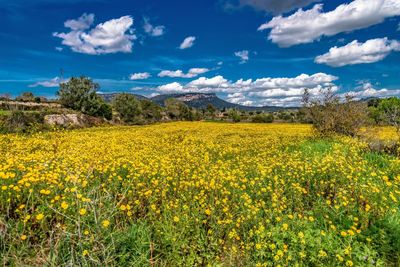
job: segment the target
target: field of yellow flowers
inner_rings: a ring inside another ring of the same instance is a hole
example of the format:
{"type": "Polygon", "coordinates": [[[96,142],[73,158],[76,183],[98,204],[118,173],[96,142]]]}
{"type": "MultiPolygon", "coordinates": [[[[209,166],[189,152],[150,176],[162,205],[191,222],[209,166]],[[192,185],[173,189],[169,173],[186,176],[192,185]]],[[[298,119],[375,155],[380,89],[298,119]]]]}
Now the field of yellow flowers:
{"type": "Polygon", "coordinates": [[[27,135],[0,135],[0,257],[2,265],[23,266],[64,265],[141,266],[387,266],[400,264],[400,158],[369,152],[366,144],[359,140],[341,137],[329,139],[312,138],[311,126],[292,124],[235,124],[196,122],[179,122],[151,126],[98,128],[27,135]]]}

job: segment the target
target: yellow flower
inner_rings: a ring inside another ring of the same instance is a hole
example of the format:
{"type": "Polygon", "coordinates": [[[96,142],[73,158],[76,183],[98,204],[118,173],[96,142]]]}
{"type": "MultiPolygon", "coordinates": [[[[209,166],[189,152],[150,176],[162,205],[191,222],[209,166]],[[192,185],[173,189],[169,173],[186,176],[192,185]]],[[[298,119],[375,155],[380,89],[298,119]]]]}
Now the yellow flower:
{"type": "Polygon", "coordinates": [[[259,243],[257,243],[255,247],[256,247],[257,250],[260,250],[262,247],[263,246],[259,243]]]}
{"type": "Polygon", "coordinates": [[[110,225],[110,221],[108,220],[104,220],[102,221],[102,225],[105,229],[106,228],[110,225]]]}
{"type": "Polygon", "coordinates": [[[20,239],[24,241],[25,240],[27,239],[27,236],[25,235],[21,235],[20,239]]]}
{"type": "Polygon", "coordinates": [[[211,210],[210,209],[206,209],[205,212],[205,214],[209,216],[210,214],[211,216],[211,210]]]}
{"type": "Polygon", "coordinates": [[[83,256],[87,256],[89,254],[88,250],[84,250],[82,254],[83,256]]]}
{"type": "Polygon", "coordinates": [[[175,216],[174,215],[173,221],[175,222],[179,222],[180,221],[179,217],[175,216]]]}
{"type": "Polygon", "coordinates": [[[64,201],[61,203],[61,206],[64,210],[68,208],[69,205],[64,201]]]}
{"type": "Polygon", "coordinates": [[[125,211],[126,210],[126,206],[125,205],[121,205],[120,208],[121,211],[125,211]]]}
{"type": "Polygon", "coordinates": [[[36,219],[37,221],[41,221],[44,217],[45,216],[41,213],[37,215],[36,214],[36,219]]]}
{"type": "Polygon", "coordinates": [[[89,235],[89,231],[87,230],[85,230],[84,233],[84,235],[89,235]]]}
{"type": "Polygon", "coordinates": [[[349,261],[346,261],[346,266],[350,266],[349,267],[353,266],[353,262],[351,260],[347,260],[349,261]]]}
{"type": "Polygon", "coordinates": [[[79,210],[79,214],[83,216],[87,213],[87,210],[83,208],[79,210]]]}
{"type": "Polygon", "coordinates": [[[327,257],[327,253],[323,250],[319,250],[318,256],[321,257],[327,257]]]}
{"type": "Polygon", "coordinates": [[[287,231],[289,226],[289,225],[285,223],[282,225],[282,229],[285,231],[287,231]]]}

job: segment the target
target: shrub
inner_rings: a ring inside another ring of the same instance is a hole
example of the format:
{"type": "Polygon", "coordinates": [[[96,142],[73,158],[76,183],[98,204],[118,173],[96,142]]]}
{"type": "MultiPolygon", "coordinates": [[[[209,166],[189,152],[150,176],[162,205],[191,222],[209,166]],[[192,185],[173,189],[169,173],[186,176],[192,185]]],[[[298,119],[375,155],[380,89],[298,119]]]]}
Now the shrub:
{"type": "Polygon", "coordinates": [[[118,94],[114,99],[113,101],[113,105],[115,109],[119,114],[121,119],[125,122],[130,123],[132,123],[138,120],[138,118],[142,113],[142,109],[140,101],[137,100],[136,97],[131,94],[123,93],[122,94],[118,94]]]}
{"type": "Polygon", "coordinates": [[[274,120],[274,118],[272,114],[258,114],[254,116],[251,119],[252,122],[255,123],[272,123],[274,120]]]}
{"type": "Polygon", "coordinates": [[[339,96],[335,95],[331,89],[329,89],[322,93],[321,98],[312,100],[308,91],[306,89],[303,98],[304,108],[307,115],[312,123],[317,133],[325,136],[333,134],[340,134],[354,136],[358,133],[360,129],[367,121],[367,106],[365,103],[354,101],[351,96],[346,96],[342,101],[339,96]]]}
{"type": "Polygon", "coordinates": [[[96,94],[97,90],[99,89],[99,85],[95,83],[90,79],[83,76],[78,78],[72,77],[68,82],[60,84],[60,89],[57,93],[60,103],[65,107],[70,108],[74,110],[79,111],[85,114],[93,116],[103,117],[107,119],[111,119],[112,117],[111,106],[110,108],[101,97],[96,94]]]}

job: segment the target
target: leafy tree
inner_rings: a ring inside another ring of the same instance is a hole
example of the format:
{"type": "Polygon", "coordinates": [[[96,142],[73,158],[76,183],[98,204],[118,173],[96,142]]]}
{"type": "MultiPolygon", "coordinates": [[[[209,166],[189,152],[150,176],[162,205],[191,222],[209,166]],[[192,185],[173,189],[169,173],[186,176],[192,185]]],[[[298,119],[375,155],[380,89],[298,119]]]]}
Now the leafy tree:
{"type": "Polygon", "coordinates": [[[16,101],[29,102],[31,102],[35,100],[35,97],[33,93],[31,92],[23,92],[20,96],[16,97],[16,101]]]}
{"type": "Polygon", "coordinates": [[[103,117],[107,119],[112,119],[112,111],[110,106],[96,93],[99,88],[99,84],[95,83],[90,79],[83,76],[78,78],[74,77],[69,80],[68,82],[60,84],[60,88],[57,94],[59,98],[60,103],[65,107],[73,109],[89,115],[94,116],[103,117]]]}
{"type": "Polygon", "coordinates": [[[161,120],[162,117],[161,112],[162,110],[160,106],[149,100],[145,99],[140,101],[143,115],[144,119],[149,121],[157,121],[161,120]]]}
{"type": "Polygon", "coordinates": [[[236,123],[241,121],[241,117],[239,112],[235,109],[230,109],[228,112],[228,116],[232,121],[236,123]]]}
{"type": "Polygon", "coordinates": [[[304,110],[312,123],[314,128],[318,134],[322,135],[341,134],[353,136],[357,135],[360,129],[367,121],[367,106],[365,103],[354,101],[351,96],[346,96],[344,100],[342,100],[329,88],[322,92],[320,96],[317,99],[313,100],[308,90],[305,90],[303,97],[304,110]]]}
{"type": "Polygon", "coordinates": [[[173,98],[170,98],[165,101],[165,108],[168,115],[171,119],[180,120],[193,120],[193,116],[192,112],[187,105],[182,102],[178,100],[173,98]]]}
{"type": "Polygon", "coordinates": [[[121,93],[123,94],[119,94],[114,98],[113,103],[113,105],[115,109],[119,114],[121,118],[124,122],[130,123],[137,122],[140,115],[142,115],[142,109],[140,101],[136,99],[134,95],[126,93],[121,93]]]}
{"type": "Polygon", "coordinates": [[[212,117],[213,119],[215,116],[215,114],[217,110],[210,102],[207,106],[206,110],[207,110],[208,115],[212,117]]]}
{"type": "Polygon", "coordinates": [[[257,123],[272,123],[274,120],[274,116],[271,114],[258,114],[254,116],[251,119],[252,122],[257,123]]]}
{"type": "Polygon", "coordinates": [[[382,117],[384,121],[390,125],[394,126],[396,129],[398,134],[400,135],[400,99],[396,97],[392,97],[390,98],[384,99],[380,101],[377,108],[382,117]]]}

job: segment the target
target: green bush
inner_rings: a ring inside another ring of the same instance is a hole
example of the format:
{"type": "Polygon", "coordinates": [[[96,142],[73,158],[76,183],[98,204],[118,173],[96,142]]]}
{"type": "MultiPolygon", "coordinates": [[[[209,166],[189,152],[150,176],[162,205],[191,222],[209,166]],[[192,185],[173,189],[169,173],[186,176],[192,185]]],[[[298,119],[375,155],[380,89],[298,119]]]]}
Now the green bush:
{"type": "Polygon", "coordinates": [[[124,122],[131,123],[137,122],[142,114],[142,109],[140,101],[137,100],[136,97],[131,94],[123,93],[119,94],[114,98],[113,103],[114,109],[119,113],[120,117],[124,122]]]}
{"type": "Polygon", "coordinates": [[[254,116],[251,119],[252,122],[255,123],[272,123],[274,120],[274,118],[272,114],[258,114],[254,116]]]}

